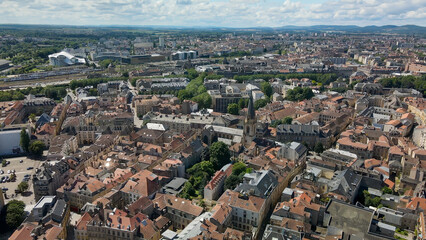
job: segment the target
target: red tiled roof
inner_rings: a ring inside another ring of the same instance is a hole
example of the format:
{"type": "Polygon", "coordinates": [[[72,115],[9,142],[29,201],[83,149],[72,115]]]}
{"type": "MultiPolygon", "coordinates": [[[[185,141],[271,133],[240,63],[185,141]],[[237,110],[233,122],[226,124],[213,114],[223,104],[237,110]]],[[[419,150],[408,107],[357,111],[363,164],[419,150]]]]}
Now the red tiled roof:
{"type": "Polygon", "coordinates": [[[416,210],[421,209],[426,210],[426,200],[425,198],[415,197],[407,204],[407,208],[412,210],[416,210]]]}

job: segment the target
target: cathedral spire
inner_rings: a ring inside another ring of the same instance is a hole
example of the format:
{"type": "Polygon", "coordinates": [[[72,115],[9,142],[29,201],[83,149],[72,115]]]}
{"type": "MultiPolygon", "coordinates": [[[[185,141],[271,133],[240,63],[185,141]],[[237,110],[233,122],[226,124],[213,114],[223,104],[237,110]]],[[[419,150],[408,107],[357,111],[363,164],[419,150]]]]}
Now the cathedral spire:
{"type": "Polygon", "coordinates": [[[253,102],[252,93],[250,90],[249,95],[248,109],[246,118],[249,119],[255,119],[255,111],[253,102]]]}

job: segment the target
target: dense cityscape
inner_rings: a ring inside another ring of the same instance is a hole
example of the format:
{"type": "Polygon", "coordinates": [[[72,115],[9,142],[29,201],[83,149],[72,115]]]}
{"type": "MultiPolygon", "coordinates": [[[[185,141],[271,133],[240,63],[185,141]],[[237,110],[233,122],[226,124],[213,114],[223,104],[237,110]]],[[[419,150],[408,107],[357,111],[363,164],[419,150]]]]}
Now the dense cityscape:
{"type": "Polygon", "coordinates": [[[414,25],[373,27],[331,26],[267,28],[90,27],[26,25],[0,25],[0,209],[0,239],[20,240],[89,239],[209,240],[254,239],[272,240],[391,239],[426,239],[426,28],[414,25]]]}

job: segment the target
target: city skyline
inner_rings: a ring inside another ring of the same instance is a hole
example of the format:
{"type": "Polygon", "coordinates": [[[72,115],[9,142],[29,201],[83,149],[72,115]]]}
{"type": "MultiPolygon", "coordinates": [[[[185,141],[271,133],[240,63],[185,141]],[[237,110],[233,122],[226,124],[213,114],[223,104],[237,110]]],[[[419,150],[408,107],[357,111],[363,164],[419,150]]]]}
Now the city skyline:
{"type": "Polygon", "coordinates": [[[145,0],[135,1],[131,0],[85,1],[79,0],[70,2],[62,1],[39,0],[34,2],[25,1],[7,1],[0,2],[0,24],[38,24],[61,25],[108,25],[157,26],[208,27],[278,27],[292,25],[301,26],[324,25],[355,25],[359,26],[380,25],[414,25],[425,26],[426,14],[426,2],[418,0],[411,0],[394,2],[390,1],[362,0],[322,0],[318,1],[306,0],[287,0],[283,1],[271,0],[232,0],[228,1],[220,0],[161,0],[155,1],[145,0]]]}

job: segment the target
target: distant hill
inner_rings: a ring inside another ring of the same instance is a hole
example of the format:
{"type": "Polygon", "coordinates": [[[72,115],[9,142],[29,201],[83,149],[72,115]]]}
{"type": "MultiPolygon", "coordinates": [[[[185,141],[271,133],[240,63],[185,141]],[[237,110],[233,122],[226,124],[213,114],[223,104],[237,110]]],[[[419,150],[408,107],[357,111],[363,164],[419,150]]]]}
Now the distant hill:
{"type": "Polygon", "coordinates": [[[408,25],[398,26],[394,25],[374,26],[376,25],[362,27],[354,25],[316,25],[312,26],[286,26],[275,28],[274,29],[283,31],[287,30],[294,31],[338,31],[360,33],[389,33],[410,34],[426,34],[426,27],[419,26],[415,25],[408,25]]]}
{"type": "Polygon", "coordinates": [[[237,28],[227,27],[205,26],[170,26],[160,25],[156,26],[150,25],[92,25],[83,26],[61,25],[36,25],[14,24],[0,24],[0,30],[3,29],[60,29],[64,28],[71,29],[81,29],[85,28],[90,29],[102,29],[106,30],[111,29],[145,29],[162,31],[163,30],[201,31],[209,31],[226,32],[233,31],[256,32],[262,31],[262,32],[285,31],[308,31],[323,32],[330,31],[334,32],[357,33],[379,33],[402,34],[409,34],[426,35],[426,27],[414,25],[406,25],[398,26],[394,25],[374,26],[376,25],[362,27],[354,25],[326,25],[298,26],[290,25],[279,27],[255,27],[237,28]]]}

